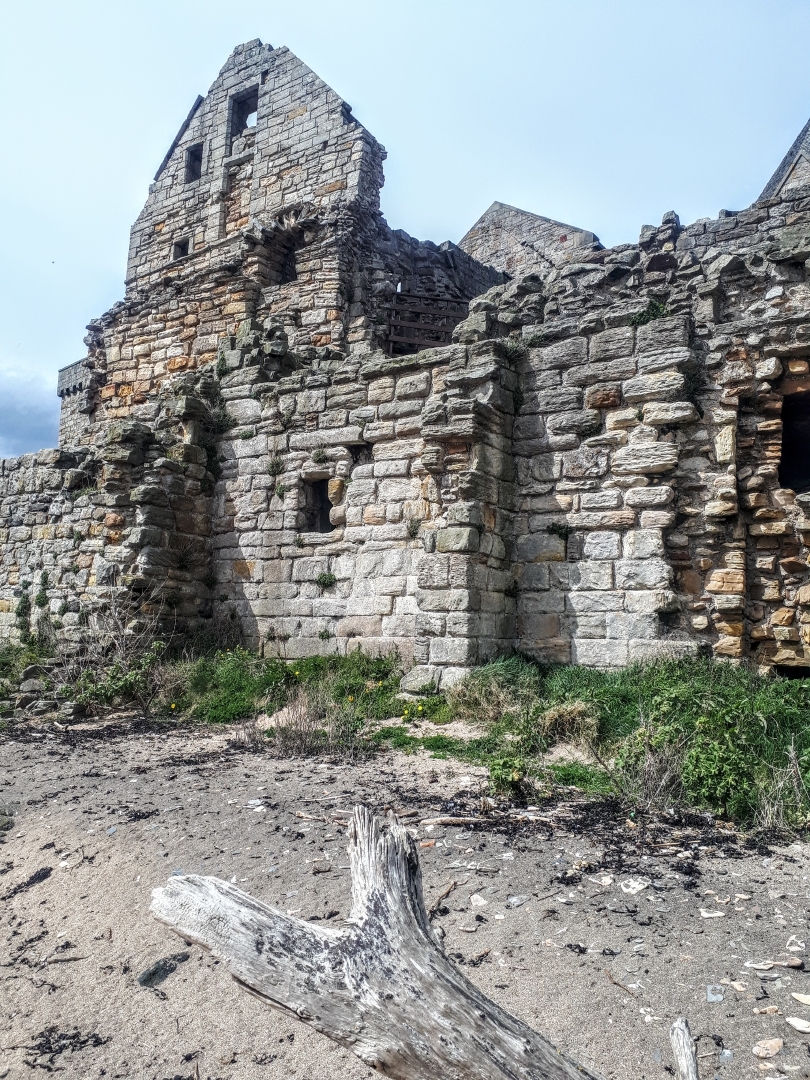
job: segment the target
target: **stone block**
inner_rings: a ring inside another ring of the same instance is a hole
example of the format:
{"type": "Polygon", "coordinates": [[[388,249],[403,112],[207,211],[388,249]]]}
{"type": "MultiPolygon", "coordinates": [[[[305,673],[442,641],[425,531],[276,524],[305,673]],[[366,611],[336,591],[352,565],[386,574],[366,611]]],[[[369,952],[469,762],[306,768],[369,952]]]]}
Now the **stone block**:
{"type": "Polygon", "coordinates": [[[741,569],[717,569],[711,572],[706,583],[706,591],[715,594],[743,594],[745,590],[745,571],[741,569]]]}
{"type": "Polygon", "coordinates": [[[615,560],[621,557],[621,534],[616,532],[605,532],[595,531],[586,536],[584,544],[584,555],[586,559],[601,560],[615,560]]]}
{"type": "Polygon", "coordinates": [[[582,389],[567,386],[548,389],[544,384],[536,393],[528,393],[521,411],[523,415],[530,413],[553,413],[578,409],[582,407],[582,389]]]}
{"type": "Polygon", "coordinates": [[[598,431],[601,425],[601,413],[593,409],[586,409],[576,411],[564,412],[553,414],[546,422],[547,429],[551,432],[560,433],[572,433],[582,435],[588,435],[598,431]]]}
{"type": "Polygon", "coordinates": [[[715,454],[718,464],[731,464],[736,458],[736,428],[732,425],[727,425],[722,427],[715,433],[714,442],[715,454]]]}
{"type": "Polygon", "coordinates": [[[620,381],[634,376],[636,372],[636,363],[632,356],[620,359],[594,363],[588,363],[569,370],[565,375],[565,384],[570,385],[582,386],[584,387],[608,381],[620,381]]]}
{"type": "Polygon", "coordinates": [[[572,643],[571,662],[584,666],[609,668],[626,666],[628,662],[628,645],[626,641],[613,640],[581,639],[577,638],[572,643]]]}
{"type": "Polygon", "coordinates": [[[539,640],[558,637],[560,633],[560,615],[555,613],[547,614],[520,614],[518,624],[518,632],[521,638],[527,638],[533,640],[539,640]]]}
{"type": "Polygon", "coordinates": [[[625,401],[631,404],[655,401],[656,402],[676,401],[682,395],[685,384],[684,376],[677,372],[665,371],[658,373],[638,376],[623,383],[622,388],[625,401]]]}
{"type": "Polygon", "coordinates": [[[635,332],[633,327],[618,327],[595,334],[590,338],[589,357],[590,361],[603,361],[630,356],[633,352],[635,332]]]}
{"type": "Polygon", "coordinates": [[[668,505],[673,501],[674,493],[672,487],[665,485],[653,485],[648,487],[630,488],[625,492],[624,499],[626,505],[635,508],[656,508],[668,505]]]}
{"type": "Polygon", "coordinates": [[[589,409],[614,409],[621,405],[622,394],[620,385],[612,383],[592,385],[585,393],[585,406],[589,409]]]}
{"type": "Polygon", "coordinates": [[[550,565],[560,565],[556,563],[529,563],[522,568],[519,579],[519,588],[523,591],[531,591],[544,590],[549,587],[549,571],[550,565]]]}
{"type": "Polygon", "coordinates": [[[396,385],[396,397],[400,400],[423,397],[427,396],[431,388],[431,377],[430,372],[420,372],[420,373],[399,378],[396,385]]]}
{"type": "Polygon", "coordinates": [[[622,559],[615,563],[616,589],[649,589],[666,588],[672,583],[673,573],[671,566],[662,559],[653,557],[642,559],[622,559]]]}
{"type": "Polygon", "coordinates": [[[604,450],[582,448],[578,450],[567,452],[562,455],[563,461],[562,472],[563,476],[569,479],[598,478],[606,474],[608,466],[608,455],[604,450]]]}
{"type": "Polygon", "coordinates": [[[648,663],[656,661],[676,659],[696,655],[699,642],[668,639],[633,639],[629,642],[628,654],[633,662],[648,663]]]}
{"type": "Polygon", "coordinates": [[[571,664],[571,641],[564,639],[542,639],[528,644],[527,653],[539,662],[545,664],[571,664]]]}
{"type": "Polygon", "coordinates": [[[565,540],[560,536],[543,532],[532,533],[517,536],[517,552],[519,561],[529,563],[560,561],[565,559],[565,540]]]}
{"type": "Polygon", "coordinates": [[[572,337],[539,349],[533,349],[530,354],[529,365],[532,369],[565,369],[584,364],[587,358],[587,340],[583,337],[572,337]]]}
{"type": "Polygon", "coordinates": [[[476,663],[477,653],[477,640],[473,638],[455,638],[444,637],[440,638],[432,638],[430,642],[430,664],[442,665],[446,664],[459,665],[470,665],[476,663]]]}
{"type": "Polygon", "coordinates": [[[452,528],[439,529],[436,534],[436,550],[440,553],[456,552],[461,553],[476,552],[479,547],[480,534],[476,528],[468,527],[450,527],[452,528]]]}
{"type": "Polygon", "coordinates": [[[242,398],[242,399],[226,401],[226,413],[239,425],[245,425],[258,423],[261,419],[261,406],[259,402],[251,398],[242,398]]]}
{"type": "Polygon", "coordinates": [[[130,502],[135,505],[146,504],[153,506],[162,507],[168,506],[168,496],[163,487],[157,485],[144,484],[130,490],[129,497],[130,502]]]}
{"type": "Polygon", "coordinates": [[[337,637],[366,639],[378,637],[382,634],[382,617],[378,615],[366,616],[356,615],[341,619],[336,625],[335,632],[337,637]]]}
{"type": "Polygon", "coordinates": [[[636,345],[637,351],[642,352],[664,348],[673,348],[689,346],[689,317],[685,315],[677,315],[654,320],[638,328],[636,345]]]}
{"type": "Polygon", "coordinates": [[[676,515],[674,511],[654,511],[650,510],[641,512],[639,523],[643,529],[666,529],[672,527],[676,521],[676,515]]]}
{"type": "Polygon", "coordinates": [[[657,349],[636,354],[639,374],[648,374],[669,369],[678,368],[690,363],[693,359],[693,354],[690,349],[681,347],[673,348],[657,349]]]}
{"type": "Polygon", "coordinates": [[[742,656],[744,651],[744,645],[742,637],[722,635],[717,640],[713,646],[714,655],[719,657],[738,658],[742,656]]]}
{"type": "Polygon", "coordinates": [[[464,589],[426,590],[418,590],[416,596],[420,610],[427,612],[475,611],[480,610],[480,592],[475,589],[464,589]]]}
{"type": "MultiPolygon", "coordinates": [[[[608,590],[613,588],[613,561],[585,561],[583,562],[570,564],[568,568],[568,584],[570,588],[581,590],[608,590]]],[[[558,569],[558,564],[552,564],[552,573],[558,569]]]]}
{"type": "Polygon", "coordinates": [[[623,555],[625,559],[640,559],[652,557],[665,557],[663,538],[660,531],[652,529],[640,529],[627,532],[623,539],[623,555]]]}
{"type": "Polygon", "coordinates": [[[594,492],[583,492],[580,496],[580,509],[585,510],[608,509],[614,509],[622,506],[622,492],[618,489],[613,488],[594,492]]]}
{"type": "Polygon", "coordinates": [[[608,413],[605,418],[605,423],[606,431],[619,431],[635,427],[639,424],[638,410],[634,408],[625,408],[623,409],[616,409],[608,413]]]}
{"type": "Polygon", "coordinates": [[[560,613],[565,610],[565,594],[558,590],[550,590],[543,592],[526,593],[520,597],[520,609],[521,615],[531,615],[560,613]]]}
{"type": "Polygon", "coordinates": [[[751,536],[757,537],[778,536],[788,534],[793,531],[790,523],[786,521],[765,521],[763,522],[756,522],[748,526],[748,530],[751,536]]]}
{"type": "Polygon", "coordinates": [[[596,613],[622,610],[624,605],[624,594],[619,591],[594,591],[570,592],[565,595],[565,611],[577,615],[583,614],[588,615],[596,613]]]}
{"type": "Polygon", "coordinates": [[[313,582],[320,574],[329,572],[329,558],[316,556],[314,557],[303,557],[295,560],[292,565],[292,570],[291,577],[294,582],[313,582]]]}
{"type": "Polygon", "coordinates": [[[653,426],[666,426],[697,422],[700,418],[696,407],[690,402],[649,402],[644,405],[643,412],[643,423],[653,426]]]}
{"type": "Polygon", "coordinates": [[[648,639],[653,638],[657,635],[659,627],[659,621],[656,614],[639,614],[624,612],[613,612],[606,615],[606,636],[610,639],[618,639],[628,641],[635,638],[648,639]]]}
{"type": "Polygon", "coordinates": [[[626,509],[621,510],[587,511],[568,515],[567,521],[572,528],[586,530],[600,530],[620,528],[630,528],[636,524],[636,515],[634,511],[626,509]]]}
{"type": "Polygon", "coordinates": [[[649,443],[651,444],[633,445],[622,448],[614,452],[611,464],[612,471],[618,476],[657,474],[669,471],[675,468],[678,463],[679,454],[677,446],[669,443],[649,443]]]}
{"type": "Polygon", "coordinates": [[[395,381],[393,377],[383,377],[377,379],[371,380],[368,385],[368,395],[367,399],[369,405],[376,405],[393,400],[394,394],[395,381]]]}

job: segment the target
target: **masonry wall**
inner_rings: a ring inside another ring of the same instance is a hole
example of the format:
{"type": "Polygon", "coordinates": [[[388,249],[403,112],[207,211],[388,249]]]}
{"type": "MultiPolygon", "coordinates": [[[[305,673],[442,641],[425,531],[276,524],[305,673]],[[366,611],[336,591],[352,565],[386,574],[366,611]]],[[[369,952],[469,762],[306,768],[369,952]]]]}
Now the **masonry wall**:
{"type": "Polygon", "coordinates": [[[267,654],[294,657],[354,648],[397,649],[411,666],[405,686],[448,685],[474,665],[516,648],[545,661],[609,666],[699,651],[769,667],[810,667],[810,468],[800,471],[810,433],[810,344],[810,190],[793,169],[749,210],[682,227],[674,212],[642,230],[639,242],[604,250],[592,234],[506,207],[486,215],[475,246],[434,245],[391,230],[378,211],[384,152],[335,93],[286,50],[251,42],[236,50],[175,141],[133,231],[126,298],[88,327],[88,356],[60,373],[60,449],[0,463],[0,639],[19,639],[23,618],[74,639],[117,588],[139,613],[157,612],[174,629],[198,635],[236,624],[247,643],[267,654]],[[388,356],[388,309],[399,290],[470,304],[450,346],[388,356]],[[256,126],[234,127],[234,106],[256,90],[256,126]],[[201,146],[200,178],[186,180],[187,151],[201,146]]]}

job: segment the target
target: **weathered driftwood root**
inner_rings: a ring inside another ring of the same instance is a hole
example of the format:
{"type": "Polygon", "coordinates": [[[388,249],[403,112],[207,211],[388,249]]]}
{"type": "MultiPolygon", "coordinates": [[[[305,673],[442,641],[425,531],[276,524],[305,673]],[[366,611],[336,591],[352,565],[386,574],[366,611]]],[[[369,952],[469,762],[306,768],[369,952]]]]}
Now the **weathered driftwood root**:
{"type": "Polygon", "coordinates": [[[669,1035],[677,1067],[679,1080],[698,1080],[698,1062],[693,1038],[687,1021],[683,1018],[679,1018],[671,1026],[669,1035]]]}
{"type": "Polygon", "coordinates": [[[416,847],[403,826],[391,817],[385,824],[364,808],[356,808],[349,830],[353,893],[352,913],[342,929],[315,925],[283,914],[217,879],[195,876],[175,877],[153,893],[152,913],[182,936],[208,949],[226,964],[238,984],[270,1005],[301,1020],[352,1051],[368,1065],[397,1080],[582,1080],[595,1074],[573,1063],[539,1034],[492,1002],[449,960],[440,947],[424,907],[416,847]]]}

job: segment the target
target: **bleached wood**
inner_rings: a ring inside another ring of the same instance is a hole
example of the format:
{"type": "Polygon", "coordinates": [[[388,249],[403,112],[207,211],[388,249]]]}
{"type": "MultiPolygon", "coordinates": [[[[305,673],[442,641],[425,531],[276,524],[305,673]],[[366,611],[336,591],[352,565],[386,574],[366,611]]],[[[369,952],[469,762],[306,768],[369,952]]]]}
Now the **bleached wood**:
{"type": "Polygon", "coordinates": [[[679,1080],[698,1080],[698,1062],[694,1043],[687,1020],[679,1017],[670,1027],[670,1039],[677,1067],[679,1080]]]}
{"type": "Polygon", "coordinates": [[[343,928],[328,927],[296,919],[256,900],[220,879],[195,876],[173,877],[153,894],[152,913],[183,937],[208,949],[226,965],[239,985],[268,1004],[308,1024],[356,1054],[364,1063],[397,1080],[594,1080],[594,1074],[572,1062],[543,1037],[486,997],[444,954],[425,910],[417,850],[405,828],[391,815],[385,824],[363,807],[357,807],[348,830],[354,906],[343,928]]]}

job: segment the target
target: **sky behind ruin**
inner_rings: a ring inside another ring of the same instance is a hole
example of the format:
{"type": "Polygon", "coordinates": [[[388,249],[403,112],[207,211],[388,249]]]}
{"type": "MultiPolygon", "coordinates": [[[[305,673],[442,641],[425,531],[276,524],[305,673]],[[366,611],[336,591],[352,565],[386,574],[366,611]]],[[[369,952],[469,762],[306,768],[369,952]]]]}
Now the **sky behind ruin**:
{"type": "Polygon", "coordinates": [[[594,231],[606,245],[636,241],[641,227],[674,208],[684,222],[747,206],[757,197],[810,113],[810,68],[806,61],[810,8],[805,0],[345,0],[256,0],[239,8],[211,0],[37,0],[0,0],[0,139],[5,167],[0,172],[0,458],[56,445],[56,371],[84,356],[84,326],[122,297],[128,232],[146,197],[148,184],[198,92],[204,94],[235,44],[257,37],[275,46],[286,45],[352,105],[354,114],[388,149],[382,207],[390,224],[422,239],[457,241],[495,199],[594,231]]]}

